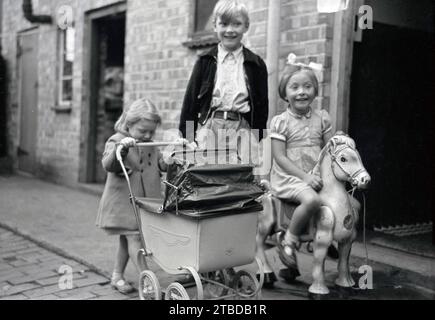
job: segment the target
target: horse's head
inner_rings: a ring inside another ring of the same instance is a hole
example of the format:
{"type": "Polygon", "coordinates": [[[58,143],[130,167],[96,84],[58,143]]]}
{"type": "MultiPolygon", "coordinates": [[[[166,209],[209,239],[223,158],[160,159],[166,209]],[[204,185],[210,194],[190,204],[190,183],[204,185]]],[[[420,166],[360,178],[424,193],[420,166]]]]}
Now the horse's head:
{"type": "Polygon", "coordinates": [[[371,177],[365,168],[363,164],[355,143],[353,139],[343,133],[339,132],[328,142],[327,149],[332,159],[332,170],[337,180],[344,181],[348,181],[354,188],[361,189],[367,189],[371,181],[371,177]]]}

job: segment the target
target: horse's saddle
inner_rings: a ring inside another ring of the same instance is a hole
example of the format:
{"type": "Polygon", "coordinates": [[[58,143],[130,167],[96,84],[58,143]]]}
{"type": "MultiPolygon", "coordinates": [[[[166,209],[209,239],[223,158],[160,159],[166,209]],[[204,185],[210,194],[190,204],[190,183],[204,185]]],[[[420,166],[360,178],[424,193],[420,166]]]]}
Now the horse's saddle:
{"type": "Polygon", "coordinates": [[[274,212],[274,217],[276,213],[276,224],[275,222],[273,233],[276,233],[287,230],[288,227],[293,216],[293,214],[297,206],[295,203],[283,201],[277,198],[270,193],[265,197],[265,201],[270,201],[270,207],[272,207],[274,212]]]}

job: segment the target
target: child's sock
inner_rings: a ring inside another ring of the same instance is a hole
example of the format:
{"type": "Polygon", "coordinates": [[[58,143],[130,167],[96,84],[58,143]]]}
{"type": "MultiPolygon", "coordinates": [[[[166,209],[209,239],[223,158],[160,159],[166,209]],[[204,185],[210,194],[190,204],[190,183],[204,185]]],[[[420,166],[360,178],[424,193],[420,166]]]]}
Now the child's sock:
{"type": "Polygon", "coordinates": [[[112,280],[118,280],[123,279],[123,273],[115,271],[112,274],[112,280]]]}
{"type": "Polygon", "coordinates": [[[284,241],[290,244],[295,244],[293,245],[297,246],[299,242],[299,237],[293,234],[289,231],[287,229],[286,235],[285,233],[284,241]]]}

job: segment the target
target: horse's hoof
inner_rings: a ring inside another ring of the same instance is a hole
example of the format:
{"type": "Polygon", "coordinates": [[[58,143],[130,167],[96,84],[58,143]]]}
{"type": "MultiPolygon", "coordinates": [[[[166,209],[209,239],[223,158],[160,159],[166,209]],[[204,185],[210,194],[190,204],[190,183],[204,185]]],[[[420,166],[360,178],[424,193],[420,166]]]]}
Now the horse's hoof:
{"type": "Polygon", "coordinates": [[[283,279],[288,283],[293,283],[297,277],[298,277],[301,275],[299,271],[296,269],[292,268],[288,268],[286,269],[281,269],[279,272],[279,276],[283,279]]]}
{"type": "MultiPolygon", "coordinates": [[[[264,275],[264,279],[263,288],[268,289],[273,289],[274,287],[274,283],[278,280],[274,272],[270,272],[272,273],[265,273],[264,275]]],[[[260,281],[260,276],[258,273],[256,276],[258,281],[260,281]]]]}
{"type": "Polygon", "coordinates": [[[311,300],[319,301],[323,300],[327,300],[328,299],[328,295],[319,294],[315,294],[310,292],[308,294],[308,298],[311,300]]]}

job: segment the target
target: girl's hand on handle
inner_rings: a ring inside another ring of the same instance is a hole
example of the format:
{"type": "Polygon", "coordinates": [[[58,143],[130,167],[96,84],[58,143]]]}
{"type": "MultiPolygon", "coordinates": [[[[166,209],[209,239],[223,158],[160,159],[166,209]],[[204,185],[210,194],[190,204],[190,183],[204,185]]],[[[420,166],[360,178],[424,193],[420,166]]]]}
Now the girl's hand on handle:
{"type": "Polygon", "coordinates": [[[126,137],[120,141],[120,145],[122,146],[121,155],[124,156],[128,153],[129,148],[137,146],[136,145],[136,140],[130,137],[126,137]]]}
{"type": "Polygon", "coordinates": [[[305,178],[303,180],[316,191],[319,192],[323,187],[323,182],[321,178],[315,175],[313,175],[307,174],[305,178]]]}

